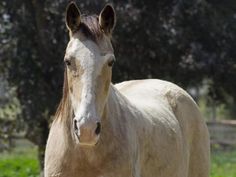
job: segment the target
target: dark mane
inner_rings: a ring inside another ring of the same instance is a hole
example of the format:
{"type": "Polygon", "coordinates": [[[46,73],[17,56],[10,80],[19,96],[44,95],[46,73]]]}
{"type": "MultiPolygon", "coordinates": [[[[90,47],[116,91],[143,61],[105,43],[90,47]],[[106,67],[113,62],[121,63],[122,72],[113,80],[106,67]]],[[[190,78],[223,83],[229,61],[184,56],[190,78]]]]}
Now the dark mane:
{"type": "Polygon", "coordinates": [[[79,26],[79,28],[78,30],[88,38],[96,42],[102,37],[104,33],[99,24],[99,19],[97,15],[92,15],[88,16],[86,15],[82,15],[81,18],[81,22],[79,26]]]}
{"type": "Polygon", "coordinates": [[[62,98],[60,102],[55,115],[55,119],[59,119],[57,118],[63,119],[63,117],[68,117],[70,114],[71,107],[69,99],[68,91],[68,87],[67,72],[65,68],[64,75],[63,92],[62,98]]]}

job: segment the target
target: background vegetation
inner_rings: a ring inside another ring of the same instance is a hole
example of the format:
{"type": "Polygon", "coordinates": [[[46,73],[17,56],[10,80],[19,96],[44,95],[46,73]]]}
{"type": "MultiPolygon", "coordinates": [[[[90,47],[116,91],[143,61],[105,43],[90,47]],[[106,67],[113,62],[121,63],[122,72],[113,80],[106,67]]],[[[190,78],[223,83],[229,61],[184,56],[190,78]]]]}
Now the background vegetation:
{"type": "MultiPolygon", "coordinates": [[[[85,14],[98,13],[107,2],[113,3],[117,13],[117,26],[114,32],[114,45],[117,61],[114,68],[113,77],[113,82],[117,82],[130,79],[155,78],[165,79],[176,83],[188,90],[200,104],[201,108],[209,111],[207,107],[211,105],[214,119],[221,106],[227,108],[227,115],[223,112],[224,117],[235,118],[236,82],[236,4],[234,0],[221,1],[217,0],[151,0],[147,1],[133,0],[114,0],[110,1],[104,0],[81,0],[76,2],[85,14]],[[198,95],[204,95],[203,99],[198,95]]],[[[41,168],[43,163],[43,153],[49,129],[50,121],[61,97],[63,74],[63,57],[68,37],[64,19],[65,8],[69,1],[65,0],[0,0],[0,70],[1,76],[0,95],[0,149],[6,149],[12,143],[11,139],[15,136],[23,135],[37,146],[41,168]]]]}

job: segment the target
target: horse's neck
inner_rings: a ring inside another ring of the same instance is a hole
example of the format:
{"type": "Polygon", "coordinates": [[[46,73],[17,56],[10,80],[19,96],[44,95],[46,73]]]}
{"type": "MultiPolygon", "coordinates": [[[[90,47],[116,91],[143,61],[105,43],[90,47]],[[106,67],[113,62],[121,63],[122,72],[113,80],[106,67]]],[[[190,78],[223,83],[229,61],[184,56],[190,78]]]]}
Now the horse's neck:
{"type": "MultiPolygon", "coordinates": [[[[107,150],[107,152],[111,152],[117,149],[121,149],[126,147],[127,143],[124,142],[127,140],[127,127],[128,125],[126,119],[127,119],[127,115],[129,111],[127,111],[126,107],[128,103],[124,96],[111,84],[110,86],[110,90],[104,110],[103,117],[101,121],[102,125],[101,141],[106,147],[108,143],[109,145],[109,150],[107,150]],[[124,115],[124,112],[126,112],[126,115],[124,115]]],[[[101,145],[101,150],[100,154],[105,153],[104,150],[103,145],[101,145]]]]}
{"type": "Polygon", "coordinates": [[[122,95],[113,84],[110,84],[110,88],[107,102],[108,106],[108,107],[112,109],[113,106],[119,106],[117,105],[121,106],[122,101],[124,101],[124,99],[122,95]]]}
{"type": "Polygon", "coordinates": [[[113,121],[113,119],[118,120],[116,119],[120,119],[121,115],[124,110],[124,109],[128,109],[129,102],[128,101],[120,92],[115,86],[111,84],[110,86],[110,90],[107,102],[107,107],[109,116],[111,117],[111,121],[113,121]]]}
{"type": "MultiPolygon", "coordinates": [[[[111,84],[110,87],[110,92],[108,98],[107,105],[107,109],[108,107],[110,113],[115,112],[115,116],[114,114],[116,120],[119,119],[124,119],[122,115],[121,114],[125,112],[127,114],[125,115],[130,114],[131,117],[136,116],[138,116],[134,114],[137,113],[137,115],[139,111],[137,110],[136,106],[131,103],[115,86],[111,84]]],[[[129,119],[128,117],[125,118],[129,119]]]]}
{"type": "Polygon", "coordinates": [[[111,84],[110,87],[110,91],[107,102],[105,107],[106,111],[106,117],[107,115],[106,121],[109,122],[110,126],[114,129],[112,130],[118,132],[123,130],[113,130],[116,129],[121,129],[126,128],[128,119],[135,115],[132,114],[132,106],[129,101],[125,98],[125,96],[111,84]]]}
{"type": "Polygon", "coordinates": [[[132,129],[135,131],[140,129],[148,123],[149,122],[145,119],[142,118],[145,116],[145,112],[143,112],[139,109],[122,94],[116,87],[111,84],[110,89],[110,93],[108,97],[107,105],[106,106],[108,110],[107,113],[107,121],[109,121],[112,126],[113,129],[121,129],[115,132],[124,132],[128,133],[123,129],[132,129]]]}

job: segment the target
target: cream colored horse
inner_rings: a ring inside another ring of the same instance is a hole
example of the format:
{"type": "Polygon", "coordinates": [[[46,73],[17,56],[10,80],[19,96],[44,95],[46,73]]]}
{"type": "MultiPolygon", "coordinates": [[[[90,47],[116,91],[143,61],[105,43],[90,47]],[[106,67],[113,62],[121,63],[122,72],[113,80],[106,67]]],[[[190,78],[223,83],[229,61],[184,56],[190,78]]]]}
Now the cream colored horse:
{"type": "Polygon", "coordinates": [[[70,40],[66,49],[65,60],[66,66],[64,80],[63,96],[51,128],[46,148],[45,167],[45,177],[209,177],[209,141],[208,130],[194,101],[186,92],[174,84],[164,81],[154,79],[150,80],[139,80],[123,82],[114,86],[111,82],[112,66],[115,60],[110,38],[116,21],[114,9],[110,5],[106,5],[99,16],[82,16],[75,3],[69,3],[66,14],[66,23],[70,33],[70,40]]]}

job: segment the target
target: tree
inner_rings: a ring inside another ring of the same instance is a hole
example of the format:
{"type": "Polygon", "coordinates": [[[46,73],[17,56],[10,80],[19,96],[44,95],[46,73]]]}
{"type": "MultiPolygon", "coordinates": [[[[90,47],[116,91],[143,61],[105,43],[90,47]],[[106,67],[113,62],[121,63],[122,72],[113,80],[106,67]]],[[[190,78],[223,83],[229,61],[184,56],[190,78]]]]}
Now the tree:
{"type": "MultiPolygon", "coordinates": [[[[65,28],[58,29],[63,23],[63,14],[54,10],[58,9],[60,4],[54,3],[49,3],[45,1],[15,0],[10,1],[1,1],[1,21],[3,22],[1,40],[1,57],[1,69],[4,70],[11,85],[16,86],[17,90],[17,95],[20,101],[22,108],[22,114],[19,120],[21,119],[25,125],[26,133],[26,137],[39,146],[39,157],[42,167],[43,163],[44,146],[47,138],[49,125],[48,120],[55,110],[61,93],[62,73],[62,62],[64,46],[66,39],[65,28]],[[54,6],[56,8],[50,8],[54,6]]],[[[63,9],[64,7],[66,2],[64,2],[63,9]]]]}

